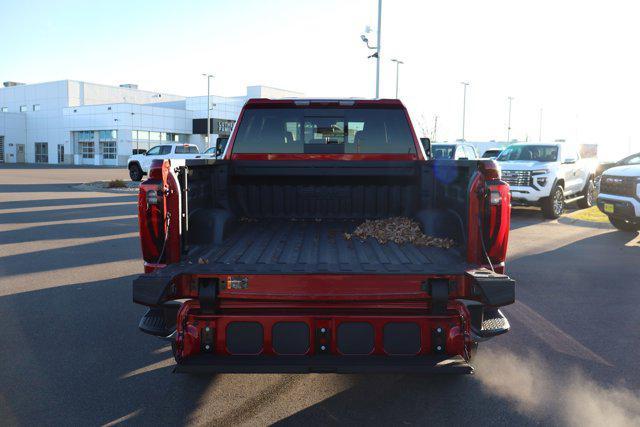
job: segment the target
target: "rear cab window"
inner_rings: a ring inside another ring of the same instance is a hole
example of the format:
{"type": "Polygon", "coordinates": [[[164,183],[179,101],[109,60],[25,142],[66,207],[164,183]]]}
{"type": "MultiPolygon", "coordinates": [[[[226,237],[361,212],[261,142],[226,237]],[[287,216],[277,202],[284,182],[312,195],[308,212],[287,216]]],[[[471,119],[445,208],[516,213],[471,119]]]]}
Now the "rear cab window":
{"type": "Polygon", "coordinates": [[[464,150],[466,154],[466,157],[470,160],[475,160],[477,157],[477,155],[474,148],[471,146],[464,146],[464,150]]]}
{"type": "Polygon", "coordinates": [[[175,147],[175,154],[198,154],[199,152],[197,147],[195,146],[184,146],[180,145],[175,147]]]}
{"type": "Polygon", "coordinates": [[[248,108],[244,113],[235,138],[233,149],[233,153],[335,153],[372,154],[397,153],[408,154],[416,152],[414,139],[404,110],[388,108],[336,108],[322,107],[272,108],[248,108]]]}
{"type": "Polygon", "coordinates": [[[432,145],[432,156],[436,159],[453,159],[456,149],[456,145],[432,145]]]}

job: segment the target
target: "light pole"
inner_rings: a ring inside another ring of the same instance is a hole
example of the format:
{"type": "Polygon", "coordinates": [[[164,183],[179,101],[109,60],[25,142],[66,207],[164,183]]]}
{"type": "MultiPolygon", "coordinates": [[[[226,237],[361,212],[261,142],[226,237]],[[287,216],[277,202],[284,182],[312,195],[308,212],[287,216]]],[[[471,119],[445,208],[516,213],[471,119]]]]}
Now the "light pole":
{"type": "Polygon", "coordinates": [[[513,97],[509,96],[508,99],[509,104],[508,111],[508,119],[507,138],[507,143],[511,142],[510,141],[511,121],[511,110],[513,97]]]}
{"type": "Polygon", "coordinates": [[[462,123],[462,141],[465,141],[465,130],[466,110],[466,95],[467,87],[471,83],[467,82],[461,82],[464,88],[463,93],[463,102],[462,123]]]}
{"type": "MultiPolygon", "coordinates": [[[[378,16],[377,39],[377,46],[370,46],[368,38],[363,33],[361,36],[362,41],[366,44],[369,49],[376,50],[373,54],[368,57],[369,58],[376,57],[376,84],[375,97],[379,98],[380,67],[381,51],[381,20],[382,0],[378,0],[378,16]]],[[[367,25],[366,33],[369,33],[371,31],[367,25]]]]}
{"type": "Polygon", "coordinates": [[[381,49],[381,18],[382,0],[378,0],[378,15],[377,38],[377,46],[376,69],[376,98],[379,98],[379,91],[380,71],[381,49]]]}
{"type": "Polygon", "coordinates": [[[404,63],[403,61],[396,59],[391,59],[391,61],[396,63],[396,85],[395,98],[398,99],[399,76],[399,66],[404,63]]]}
{"type": "MultiPolygon", "coordinates": [[[[211,74],[202,73],[204,74],[201,75],[207,78],[207,130],[206,145],[205,150],[209,148],[210,148],[210,134],[211,136],[210,127],[210,109],[211,111],[210,102],[210,80],[215,76],[211,74]]],[[[215,156],[217,159],[217,153],[216,151],[215,156]]]]}
{"type": "Polygon", "coordinates": [[[538,142],[541,142],[542,124],[542,120],[543,110],[544,109],[540,108],[539,113],[539,137],[538,142]]]}

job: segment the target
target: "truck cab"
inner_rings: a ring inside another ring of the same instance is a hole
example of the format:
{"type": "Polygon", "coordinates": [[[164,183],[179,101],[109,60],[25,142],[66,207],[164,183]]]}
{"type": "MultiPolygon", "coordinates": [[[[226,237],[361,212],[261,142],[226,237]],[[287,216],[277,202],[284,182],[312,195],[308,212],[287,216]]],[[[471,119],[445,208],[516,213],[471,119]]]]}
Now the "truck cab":
{"type": "Polygon", "coordinates": [[[399,100],[287,100],[253,99],[245,103],[222,158],[156,160],[151,166],[148,179],[140,185],[138,217],[145,273],[133,281],[133,301],[149,308],[138,324],[142,332],[171,341],[177,372],[435,372],[469,373],[478,343],[509,331],[509,323],[500,308],[515,301],[515,282],[505,274],[510,215],[510,193],[493,160],[428,159],[413,129],[406,109],[399,100]],[[412,237],[402,240],[396,238],[410,230],[412,237]],[[358,234],[361,229],[371,230],[371,235],[358,234]]]}
{"type": "Polygon", "coordinates": [[[456,159],[454,160],[463,159],[474,160],[479,158],[476,150],[473,145],[465,143],[431,143],[433,158],[438,159],[456,159]]]}
{"type": "Polygon", "coordinates": [[[595,203],[596,193],[594,179],[596,163],[590,159],[582,159],[577,149],[561,143],[517,143],[509,146],[500,153],[497,160],[502,170],[502,177],[510,186],[513,205],[540,206],[545,217],[552,219],[560,217],[564,211],[566,204],[575,201],[580,208],[588,208],[595,203]]]}
{"type": "Polygon", "coordinates": [[[130,177],[132,181],[141,181],[144,175],[148,174],[150,166],[154,160],[172,159],[179,159],[200,158],[198,146],[191,144],[161,144],[153,147],[144,153],[136,154],[129,157],[127,166],[129,171],[130,177]]]}

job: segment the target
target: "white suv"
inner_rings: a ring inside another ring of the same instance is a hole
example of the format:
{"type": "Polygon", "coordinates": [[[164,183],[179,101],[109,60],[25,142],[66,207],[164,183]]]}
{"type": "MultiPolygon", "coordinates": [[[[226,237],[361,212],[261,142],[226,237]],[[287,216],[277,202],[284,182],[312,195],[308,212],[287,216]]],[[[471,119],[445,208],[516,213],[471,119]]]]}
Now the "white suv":
{"type": "Polygon", "coordinates": [[[612,225],[621,230],[626,231],[636,231],[640,230],[640,152],[638,154],[629,158],[625,159],[625,165],[611,168],[605,171],[602,176],[600,184],[600,192],[597,203],[600,210],[608,216],[612,225]]]}
{"type": "Polygon", "coordinates": [[[596,162],[590,159],[581,159],[578,150],[564,144],[554,143],[517,143],[506,148],[497,158],[502,170],[502,179],[510,185],[513,205],[540,206],[546,218],[557,219],[564,211],[566,203],[577,201],[579,208],[586,208],[591,206],[595,203],[596,193],[594,181],[596,162]]]}
{"type": "Polygon", "coordinates": [[[132,181],[141,181],[143,176],[147,174],[153,160],[160,159],[187,159],[200,158],[199,150],[197,146],[192,144],[161,144],[153,147],[143,154],[136,154],[129,157],[128,162],[129,175],[132,181]]]}

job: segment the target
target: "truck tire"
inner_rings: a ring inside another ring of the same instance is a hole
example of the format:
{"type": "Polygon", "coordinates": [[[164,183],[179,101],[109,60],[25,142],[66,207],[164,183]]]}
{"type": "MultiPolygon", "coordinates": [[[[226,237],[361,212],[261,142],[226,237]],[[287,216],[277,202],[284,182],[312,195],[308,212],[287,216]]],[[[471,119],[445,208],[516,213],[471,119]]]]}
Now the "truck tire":
{"type": "Polygon", "coordinates": [[[137,181],[135,182],[141,181],[143,176],[143,172],[140,166],[136,163],[132,163],[128,168],[129,170],[129,174],[132,181],[137,181]]]}
{"type": "Polygon", "coordinates": [[[583,198],[578,200],[577,204],[579,208],[584,209],[589,208],[593,206],[597,196],[597,192],[594,180],[590,178],[586,185],[586,186],[582,193],[583,198]]]}
{"type": "Polygon", "coordinates": [[[619,230],[629,232],[635,232],[640,231],[640,222],[633,222],[622,219],[609,216],[609,220],[612,225],[619,230]]]}
{"type": "Polygon", "coordinates": [[[541,205],[543,214],[546,218],[551,219],[556,219],[560,217],[564,211],[565,206],[564,197],[564,190],[562,186],[556,183],[552,189],[550,195],[542,200],[541,205]]]}

